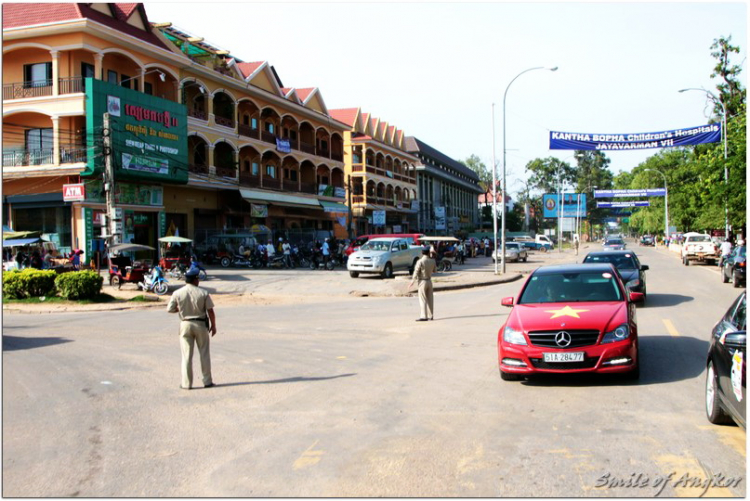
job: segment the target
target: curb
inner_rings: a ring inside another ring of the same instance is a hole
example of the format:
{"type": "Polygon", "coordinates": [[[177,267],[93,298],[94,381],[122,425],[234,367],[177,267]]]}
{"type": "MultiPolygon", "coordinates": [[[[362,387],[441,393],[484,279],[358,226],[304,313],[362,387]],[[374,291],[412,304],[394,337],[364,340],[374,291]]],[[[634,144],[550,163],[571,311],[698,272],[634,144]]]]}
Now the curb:
{"type": "Polygon", "coordinates": [[[487,281],[453,285],[435,286],[433,287],[433,291],[442,291],[466,289],[471,288],[494,285],[512,282],[516,281],[522,278],[522,274],[514,274],[487,281]]]}

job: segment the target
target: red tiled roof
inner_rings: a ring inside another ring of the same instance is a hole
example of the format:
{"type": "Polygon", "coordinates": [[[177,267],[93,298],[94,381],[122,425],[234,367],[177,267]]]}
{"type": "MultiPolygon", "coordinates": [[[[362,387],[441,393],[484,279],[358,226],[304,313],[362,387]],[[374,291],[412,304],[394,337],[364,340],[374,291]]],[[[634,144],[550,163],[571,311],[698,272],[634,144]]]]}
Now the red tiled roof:
{"type": "Polygon", "coordinates": [[[350,108],[344,109],[329,110],[329,115],[334,119],[338,121],[346,124],[352,127],[354,126],[356,117],[359,110],[359,108],[350,108]]]}
{"type": "Polygon", "coordinates": [[[281,90],[285,96],[292,90],[292,88],[286,87],[282,87],[281,90]]]}
{"type": "Polygon", "coordinates": [[[238,63],[237,66],[240,70],[244,77],[246,78],[255,72],[264,62],[263,60],[258,62],[254,62],[238,63]]]}
{"type": "Polygon", "coordinates": [[[378,135],[382,135],[383,131],[384,132],[386,124],[383,122],[382,122],[379,124],[378,135]]]}
{"type": "MultiPolygon", "coordinates": [[[[3,5],[3,29],[88,18],[112,29],[144,41],[161,48],[168,50],[162,41],[150,31],[145,31],[128,24],[127,20],[141,4],[114,4],[114,9],[118,18],[111,17],[95,10],[83,3],[8,3],[3,5]]],[[[143,20],[148,27],[148,18],[143,20]]]]}
{"type": "Polygon", "coordinates": [[[387,136],[390,137],[393,135],[395,128],[395,126],[389,126],[388,131],[388,132],[387,136]]]}
{"type": "Polygon", "coordinates": [[[300,100],[304,102],[315,89],[316,88],[305,88],[301,89],[297,89],[297,93],[300,99],[300,100]]]}

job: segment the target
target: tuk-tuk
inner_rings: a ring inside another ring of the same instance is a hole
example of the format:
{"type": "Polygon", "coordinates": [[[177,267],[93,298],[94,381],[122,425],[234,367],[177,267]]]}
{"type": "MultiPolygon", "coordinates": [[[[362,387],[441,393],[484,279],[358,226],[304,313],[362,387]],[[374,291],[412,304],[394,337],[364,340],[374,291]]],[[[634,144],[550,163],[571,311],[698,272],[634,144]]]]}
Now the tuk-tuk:
{"type": "Polygon", "coordinates": [[[448,258],[455,257],[455,250],[450,251],[446,249],[449,245],[454,247],[460,242],[457,238],[450,236],[426,236],[419,239],[422,245],[429,245],[433,246],[437,254],[436,260],[438,272],[449,271],[452,269],[452,261],[448,258]]]}
{"type": "Polygon", "coordinates": [[[168,236],[159,238],[160,246],[160,256],[159,264],[165,272],[172,270],[176,266],[181,265],[188,268],[190,265],[191,248],[193,241],[190,239],[178,236],[168,236]],[[174,245],[179,245],[181,249],[175,250],[174,245]]]}
{"type": "Polygon", "coordinates": [[[109,282],[111,286],[116,286],[119,290],[123,283],[132,283],[137,284],[144,281],[144,276],[148,273],[151,264],[151,260],[139,261],[133,261],[130,256],[122,255],[122,253],[149,250],[153,251],[156,249],[146,245],[122,243],[113,245],[109,247],[109,282]],[[114,257],[113,254],[119,254],[114,257]]]}

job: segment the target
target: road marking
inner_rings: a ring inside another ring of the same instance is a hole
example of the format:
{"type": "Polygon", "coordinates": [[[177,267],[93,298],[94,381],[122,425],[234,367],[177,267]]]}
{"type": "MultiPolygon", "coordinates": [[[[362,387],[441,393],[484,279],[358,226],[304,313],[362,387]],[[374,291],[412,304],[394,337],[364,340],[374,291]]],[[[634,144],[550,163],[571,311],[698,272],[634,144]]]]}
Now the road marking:
{"type": "Polygon", "coordinates": [[[746,437],[744,432],[738,427],[709,425],[705,425],[696,427],[702,430],[708,430],[719,435],[719,440],[724,444],[732,448],[743,457],[746,458],[746,437]]]}
{"type": "Polygon", "coordinates": [[[317,464],[325,453],[324,451],[320,450],[313,450],[319,441],[317,439],[307,450],[303,452],[299,458],[295,461],[293,466],[294,470],[298,470],[317,464]]]}
{"type": "Polygon", "coordinates": [[[680,334],[669,319],[662,319],[662,323],[663,322],[668,333],[673,337],[680,337],[680,334]]]}
{"type": "Polygon", "coordinates": [[[346,356],[337,356],[339,357],[335,357],[339,360],[343,360],[347,358],[346,356]]]}
{"type": "Polygon", "coordinates": [[[668,483],[674,490],[675,494],[679,497],[734,497],[732,491],[725,487],[718,487],[711,483],[713,476],[699,461],[691,457],[666,454],[655,458],[656,463],[660,465],[662,470],[666,475],[673,474],[668,483]]]}

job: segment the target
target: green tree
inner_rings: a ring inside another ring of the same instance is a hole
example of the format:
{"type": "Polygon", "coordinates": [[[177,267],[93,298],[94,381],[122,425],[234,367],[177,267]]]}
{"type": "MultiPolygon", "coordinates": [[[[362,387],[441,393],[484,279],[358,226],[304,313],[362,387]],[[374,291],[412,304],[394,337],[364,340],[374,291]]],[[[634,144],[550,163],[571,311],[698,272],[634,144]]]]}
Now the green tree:
{"type": "Polygon", "coordinates": [[[587,205],[586,209],[589,233],[592,237],[593,226],[603,224],[605,218],[610,217],[610,209],[598,209],[593,194],[594,189],[602,190],[613,188],[613,175],[609,168],[610,164],[610,160],[602,151],[594,150],[577,150],[575,152],[578,164],[576,171],[576,184],[578,193],[587,193],[587,205]]]}
{"type": "Polygon", "coordinates": [[[492,186],[492,172],[477,155],[472,154],[466,159],[460,162],[465,166],[475,172],[479,178],[479,186],[484,191],[485,207],[489,206],[490,195],[493,191],[492,186]]]}
{"type": "MultiPolygon", "coordinates": [[[[731,45],[731,35],[728,37],[722,37],[715,39],[711,47],[711,56],[717,60],[716,64],[711,74],[711,78],[720,78],[722,82],[717,85],[720,100],[724,103],[728,116],[733,116],[740,113],[740,108],[745,104],[746,94],[739,79],[742,69],[740,65],[732,64],[730,61],[731,54],[739,54],[740,50],[739,47],[731,45]]],[[[714,113],[721,116],[722,112],[720,104],[715,102],[714,113]]]]}

